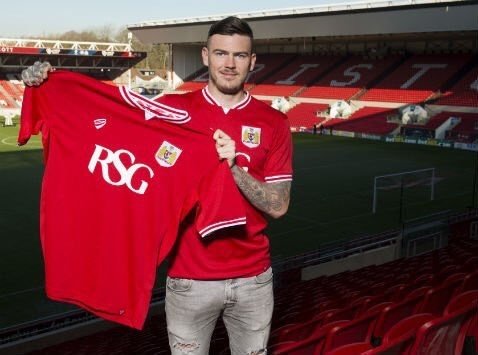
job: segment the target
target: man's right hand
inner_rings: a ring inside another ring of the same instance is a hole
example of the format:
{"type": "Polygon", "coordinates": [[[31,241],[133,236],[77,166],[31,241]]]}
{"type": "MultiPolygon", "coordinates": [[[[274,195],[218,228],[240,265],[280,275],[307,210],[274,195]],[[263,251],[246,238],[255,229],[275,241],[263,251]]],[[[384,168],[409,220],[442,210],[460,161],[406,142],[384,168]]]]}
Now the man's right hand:
{"type": "Polygon", "coordinates": [[[54,69],[48,61],[42,62],[36,61],[33,65],[23,70],[21,74],[24,84],[28,86],[37,86],[41,84],[48,76],[48,72],[54,69]]]}

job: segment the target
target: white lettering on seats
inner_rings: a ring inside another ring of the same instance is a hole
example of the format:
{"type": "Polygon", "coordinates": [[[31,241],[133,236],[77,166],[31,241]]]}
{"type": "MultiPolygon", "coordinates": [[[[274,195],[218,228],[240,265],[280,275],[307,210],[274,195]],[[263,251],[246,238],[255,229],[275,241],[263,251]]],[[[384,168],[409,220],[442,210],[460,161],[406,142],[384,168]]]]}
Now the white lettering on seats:
{"type": "Polygon", "coordinates": [[[292,85],[295,83],[295,79],[300,75],[306,71],[311,68],[315,68],[319,66],[319,64],[301,64],[300,67],[300,69],[288,78],[285,80],[281,80],[276,82],[276,84],[292,85]]]}
{"type": "Polygon", "coordinates": [[[373,68],[373,64],[357,64],[346,69],[343,74],[344,76],[353,77],[347,82],[348,81],[343,81],[333,80],[330,82],[330,86],[341,87],[343,87],[351,85],[355,83],[360,80],[361,76],[360,72],[358,71],[354,71],[357,69],[362,68],[370,70],[373,68]]]}
{"type": "Polygon", "coordinates": [[[410,87],[411,86],[428,71],[431,69],[443,69],[447,67],[447,64],[414,64],[413,63],[412,68],[417,69],[421,69],[403,84],[399,87],[402,89],[406,89],[410,87]]]}

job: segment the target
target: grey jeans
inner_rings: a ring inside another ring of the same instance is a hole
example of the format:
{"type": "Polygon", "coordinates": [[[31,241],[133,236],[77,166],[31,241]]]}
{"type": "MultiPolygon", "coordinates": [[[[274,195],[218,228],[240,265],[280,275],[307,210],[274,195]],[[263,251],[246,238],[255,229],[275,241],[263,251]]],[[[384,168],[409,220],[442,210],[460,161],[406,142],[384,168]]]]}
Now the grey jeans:
{"type": "Polygon", "coordinates": [[[266,354],[266,349],[269,336],[273,309],[273,299],[272,270],[270,268],[258,276],[253,277],[211,281],[202,281],[186,279],[168,278],[167,282],[165,303],[169,341],[172,355],[208,355],[211,338],[218,318],[222,314],[223,320],[228,333],[230,347],[232,355],[253,355],[266,354]]]}

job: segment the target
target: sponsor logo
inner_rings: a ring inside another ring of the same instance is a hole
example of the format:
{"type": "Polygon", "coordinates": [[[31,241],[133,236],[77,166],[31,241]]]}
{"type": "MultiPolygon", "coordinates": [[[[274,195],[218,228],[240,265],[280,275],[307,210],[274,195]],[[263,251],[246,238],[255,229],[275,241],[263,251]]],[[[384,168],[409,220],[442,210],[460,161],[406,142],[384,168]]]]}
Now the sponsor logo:
{"type": "Polygon", "coordinates": [[[250,148],[255,148],[260,145],[261,135],[261,128],[246,126],[242,126],[242,133],[241,135],[242,139],[242,143],[246,146],[250,148]]]}
{"type": "Polygon", "coordinates": [[[46,53],[48,54],[52,54],[56,55],[60,54],[61,50],[62,49],[54,48],[46,48],[46,53]]]}
{"type": "Polygon", "coordinates": [[[159,164],[164,167],[170,167],[174,166],[182,152],[183,151],[179,148],[166,141],[164,141],[154,156],[159,164]]]}
{"type": "Polygon", "coordinates": [[[121,186],[125,185],[131,191],[138,194],[144,194],[149,186],[148,182],[139,178],[134,180],[135,184],[133,184],[133,180],[136,174],[141,170],[146,171],[146,174],[142,173],[141,177],[149,176],[151,179],[154,175],[153,170],[147,165],[139,163],[135,163],[136,158],[132,153],[125,149],[121,149],[114,151],[96,144],[95,149],[89,161],[88,168],[89,172],[93,174],[98,166],[101,169],[102,177],[106,183],[115,186],[121,186]],[[110,171],[115,178],[116,176],[116,181],[111,178],[110,171]],[[125,163],[129,161],[129,165],[125,163]]]}

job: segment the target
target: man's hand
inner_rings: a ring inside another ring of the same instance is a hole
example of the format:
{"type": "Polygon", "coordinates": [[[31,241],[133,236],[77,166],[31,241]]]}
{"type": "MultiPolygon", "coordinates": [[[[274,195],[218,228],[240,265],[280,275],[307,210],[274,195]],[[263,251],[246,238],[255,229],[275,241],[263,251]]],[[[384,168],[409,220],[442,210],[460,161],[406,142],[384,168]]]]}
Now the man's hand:
{"type": "Polygon", "coordinates": [[[216,142],[216,148],[220,159],[227,159],[229,167],[234,166],[235,162],[235,156],[236,152],[235,145],[235,141],[230,138],[226,133],[219,129],[214,132],[213,137],[216,142]]]}
{"type": "Polygon", "coordinates": [[[23,70],[21,74],[24,84],[28,86],[39,86],[48,76],[49,71],[54,70],[49,62],[42,62],[36,61],[33,65],[23,70]]]}
{"type": "Polygon", "coordinates": [[[227,159],[228,163],[231,168],[232,174],[237,185],[250,203],[259,210],[274,218],[279,218],[287,212],[289,206],[291,182],[287,181],[272,183],[261,182],[253,177],[237,165],[235,165],[235,154],[236,156],[235,142],[222,130],[219,129],[214,132],[213,137],[216,142],[216,148],[220,159],[227,159]]]}

